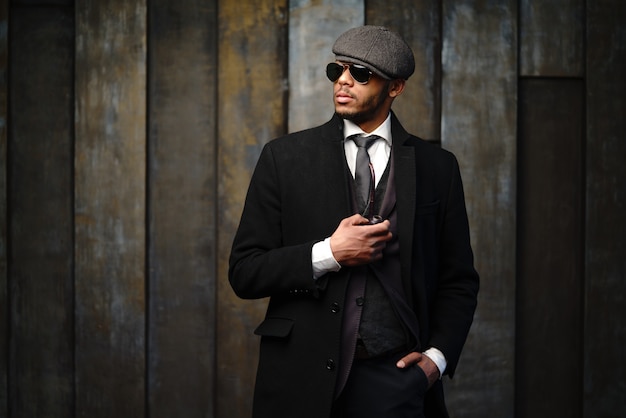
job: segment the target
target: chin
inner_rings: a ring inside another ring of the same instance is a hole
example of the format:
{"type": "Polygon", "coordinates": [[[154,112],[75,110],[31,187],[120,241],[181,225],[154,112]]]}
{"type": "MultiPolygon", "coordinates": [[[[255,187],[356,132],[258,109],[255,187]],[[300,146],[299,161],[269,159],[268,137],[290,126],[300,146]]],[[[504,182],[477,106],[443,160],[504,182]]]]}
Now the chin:
{"type": "Polygon", "coordinates": [[[345,119],[352,120],[352,118],[358,115],[358,112],[352,111],[347,108],[343,106],[336,106],[335,109],[335,113],[345,119]]]}
{"type": "Polygon", "coordinates": [[[362,113],[356,112],[352,112],[344,110],[336,109],[336,114],[342,118],[353,122],[358,124],[358,123],[362,122],[364,118],[362,113]]]}

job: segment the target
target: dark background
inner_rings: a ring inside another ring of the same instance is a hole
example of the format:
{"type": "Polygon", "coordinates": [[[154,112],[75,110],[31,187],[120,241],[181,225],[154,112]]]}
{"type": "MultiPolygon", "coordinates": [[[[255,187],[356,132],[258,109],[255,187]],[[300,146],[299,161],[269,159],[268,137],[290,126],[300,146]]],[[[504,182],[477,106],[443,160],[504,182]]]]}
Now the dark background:
{"type": "Polygon", "coordinates": [[[394,107],[407,129],[457,154],[463,173],[477,267],[482,277],[479,309],[456,377],[445,381],[453,417],[622,417],[626,415],[626,167],[626,2],[619,0],[455,0],[229,1],[186,0],[0,1],[0,417],[193,417],[248,418],[259,343],[252,331],[262,317],[266,301],[238,301],[226,279],[227,259],[249,178],[262,145],[277,135],[323,122],[331,116],[330,88],[322,73],[333,39],[347,28],[364,23],[387,25],[404,34],[416,53],[417,70],[394,107]]]}

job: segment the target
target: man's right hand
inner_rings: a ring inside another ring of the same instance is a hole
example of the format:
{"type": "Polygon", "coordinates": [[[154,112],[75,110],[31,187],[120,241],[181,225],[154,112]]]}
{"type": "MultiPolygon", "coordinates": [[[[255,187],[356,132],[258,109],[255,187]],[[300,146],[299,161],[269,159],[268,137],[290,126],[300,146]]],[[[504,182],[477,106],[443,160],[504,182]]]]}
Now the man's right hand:
{"type": "Polygon", "coordinates": [[[370,225],[368,219],[358,214],[353,215],[353,216],[343,219],[335,231],[331,236],[330,245],[334,258],[342,266],[355,266],[367,264],[382,258],[382,252],[387,242],[393,237],[389,229],[391,223],[387,220],[374,225],[370,225]]]}

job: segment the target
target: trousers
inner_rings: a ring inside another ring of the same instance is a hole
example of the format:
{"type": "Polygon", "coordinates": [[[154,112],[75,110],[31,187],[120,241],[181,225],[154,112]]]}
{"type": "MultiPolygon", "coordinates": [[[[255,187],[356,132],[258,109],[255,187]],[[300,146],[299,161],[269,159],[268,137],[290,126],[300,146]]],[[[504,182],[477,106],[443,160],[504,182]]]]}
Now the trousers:
{"type": "Polygon", "coordinates": [[[428,381],[424,372],[417,365],[404,369],[397,368],[396,364],[406,353],[397,353],[389,355],[364,359],[355,359],[350,374],[343,390],[334,403],[331,418],[424,418],[424,397],[428,387],[428,381]]]}

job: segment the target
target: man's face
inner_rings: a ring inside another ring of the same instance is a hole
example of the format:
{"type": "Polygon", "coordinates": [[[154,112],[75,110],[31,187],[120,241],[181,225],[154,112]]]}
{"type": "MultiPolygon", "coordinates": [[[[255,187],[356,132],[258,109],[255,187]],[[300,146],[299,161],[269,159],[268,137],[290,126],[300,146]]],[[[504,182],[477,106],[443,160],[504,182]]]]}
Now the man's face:
{"type": "MultiPolygon", "coordinates": [[[[334,82],[333,95],[336,113],[343,118],[352,121],[361,127],[365,132],[370,132],[383,122],[386,118],[390,110],[392,99],[389,95],[389,81],[382,78],[373,73],[367,83],[359,83],[354,79],[347,66],[346,66],[338,79],[334,82]]],[[[337,62],[341,65],[347,63],[337,62]]]]}

